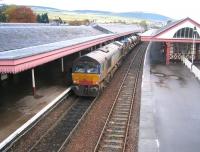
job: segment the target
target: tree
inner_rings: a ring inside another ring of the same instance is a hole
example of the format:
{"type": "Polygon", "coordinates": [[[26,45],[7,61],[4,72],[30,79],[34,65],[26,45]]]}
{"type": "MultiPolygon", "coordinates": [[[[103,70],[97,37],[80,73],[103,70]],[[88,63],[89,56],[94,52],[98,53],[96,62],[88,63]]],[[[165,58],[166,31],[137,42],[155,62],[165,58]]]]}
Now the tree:
{"type": "Polygon", "coordinates": [[[8,21],[10,22],[23,23],[32,23],[36,22],[36,16],[30,8],[23,6],[19,6],[21,7],[18,7],[7,10],[8,17],[8,21]]]}
{"type": "Polygon", "coordinates": [[[0,13],[0,22],[6,22],[6,17],[4,13],[0,13]]]}
{"type": "Polygon", "coordinates": [[[44,23],[49,23],[49,21],[48,14],[46,13],[42,16],[44,16],[44,23]]]}
{"type": "Polygon", "coordinates": [[[49,20],[48,15],[49,14],[45,13],[41,15],[41,23],[49,23],[49,20]]]}
{"type": "Polygon", "coordinates": [[[6,13],[5,12],[8,6],[6,5],[2,5],[4,6],[0,6],[0,22],[6,22],[7,20],[6,13]]]}
{"type": "Polygon", "coordinates": [[[145,20],[144,20],[139,23],[146,31],[148,27],[147,28],[147,24],[145,20]]]}
{"type": "Polygon", "coordinates": [[[36,18],[37,22],[40,23],[41,23],[41,17],[39,13],[36,18]]]}
{"type": "Polygon", "coordinates": [[[49,23],[49,21],[48,14],[46,13],[40,15],[39,13],[37,16],[37,22],[40,23],[49,23]]]}

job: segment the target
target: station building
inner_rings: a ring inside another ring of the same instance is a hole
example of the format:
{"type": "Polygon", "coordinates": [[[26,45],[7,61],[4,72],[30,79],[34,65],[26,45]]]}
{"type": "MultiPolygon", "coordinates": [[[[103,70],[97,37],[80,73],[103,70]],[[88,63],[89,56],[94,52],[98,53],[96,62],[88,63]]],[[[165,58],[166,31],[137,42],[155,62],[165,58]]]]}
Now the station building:
{"type": "Polygon", "coordinates": [[[162,56],[163,54],[163,60],[164,58],[166,64],[170,64],[168,63],[173,62],[181,61],[181,57],[184,56],[188,58],[189,60],[193,60],[194,62],[198,62],[200,59],[200,35],[199,37],[200,29],[200,24],[195,21],[189,18],[185,18],[180,20],[179,20],[168,23],[167,25],[159,29],[153,29],[146,32],[142,34],[141,39],[142,41],[146,41],[162,43],[162,47],[160,48],[160,52],[156,52],[162,56]]]}

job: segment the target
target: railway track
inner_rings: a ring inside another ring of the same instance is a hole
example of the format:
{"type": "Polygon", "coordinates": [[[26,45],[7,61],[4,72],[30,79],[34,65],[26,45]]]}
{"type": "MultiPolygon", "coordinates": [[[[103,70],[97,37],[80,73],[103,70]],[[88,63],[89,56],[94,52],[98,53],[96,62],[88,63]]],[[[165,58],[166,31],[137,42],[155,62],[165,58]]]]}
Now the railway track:
{"type": "Polygon", "coordinates": [[[94,151],[97,152],[97,151],[104,152],[102,151],[109,152],[118,152],[125,151],[126,144],[128,133],[131,115],[132,113],[132,109],[134,102],[137,86],[138,81],[141,71],[144,54],[145,54],[146,46],[141,46],[132,60],[126,73],[117,95],[110,111],[104,126],[102,130],[99,138],[96,144],[94,151]]]}
{"type": "Polygon", "coordinates": [[[87,112],[88,108],[90,107],[93,100],[92,98],[78,98],[68,111],[65,112],[58,122],[56,122],[54,126],[44,135],[43,136],[37,143],[35,143],[29,151],[29,152],[48,151],[61,151],[63,146],[67,143],[76,127],[77,127],[79,123],[83,118],[83,117],[87,112]]]}
{"type": "Polygon", "coordinates": [[[61,94],[59,98],[56,102],[58,102],[52,107],[42,109],[39,113],[42,111],[44,112],[33,122],[29,125],[27,125],[23,132],[20,132],[16,139],[11,140],[8,142],[6,144],[0,151],[5,151],[9,152],[14,151],[26,151],[30,152],[41,151],[53,151],[57,152],[61,151],[63,146],[68,142],[81,121],[86,115],[93,104],[95,99],[93,98],[80,98],[76,96],[72,95],[67,95],[64,93],[65,94],[61,94]],[[55,121],[51,123],[50,127],[45,130],[42,131],[40,130],[41,123],[43,127],[44,126],[43,122],[51,120],[52,119],[55,121]],[[37,135],[39,130],[39,137],[33,137],[34,141],[27,141],[31,136],[35,136],[34,132],[37,133],[37,135]],[[63,101],[67,100],[68,99],[70,100],[67,107],[66,108],[66,103],[63,101]],[[54,114],[52,115],[52,113],[56,113],[61,113],[59,117],[54,114]],[[51,117],[54,116],[58,118],[56,120],[51,117]],[[64,104],[65,109],[61,108],[64,104]],[[36,128],[40,128],[36,129],[36,132],[33,130],[36,128]],[[60,110],[63,112],[56,112],[57,111],[58,111],[60,110]],[[67,99],[66,96],[70,96],[67,99]],[[28,144],[23,144],[26,143],[28,144]]]}

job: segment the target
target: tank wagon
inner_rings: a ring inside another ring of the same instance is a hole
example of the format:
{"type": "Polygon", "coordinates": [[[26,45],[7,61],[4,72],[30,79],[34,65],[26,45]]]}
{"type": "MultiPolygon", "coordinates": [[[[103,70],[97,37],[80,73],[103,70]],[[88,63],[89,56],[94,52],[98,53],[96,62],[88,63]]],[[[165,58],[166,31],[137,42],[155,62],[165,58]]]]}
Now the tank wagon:
{"type": "Polygon", "coordinates": [[[72,71],[72,76],[73,84],[72,89],[76,95],[81,96],[93,96],[93,97],[97,96],[100,91],[101,91],[105,84],[109,82],[115,72],[121,63],[122,60],[130,50],[131,49],[139,42],[137,36],[133,36],[121,42],[120,41],[116,41],[107,45],[104,46],[77,59],[73,64],[72,71]]]}

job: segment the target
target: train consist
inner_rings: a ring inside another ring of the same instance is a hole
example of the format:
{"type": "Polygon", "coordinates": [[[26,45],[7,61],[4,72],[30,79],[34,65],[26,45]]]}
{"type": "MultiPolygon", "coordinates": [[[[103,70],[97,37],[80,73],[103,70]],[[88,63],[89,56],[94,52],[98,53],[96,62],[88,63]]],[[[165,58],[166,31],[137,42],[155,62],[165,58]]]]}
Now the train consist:
{"type": "Polygon", "coordinates": [[[121,63],[122,59],[126,56],[129,51],[138,44],[140,40],[138,36],[132,36],[122,41],[116,41],[100,48],[83,56],[82,56],[75,61],[72,68],[72,72],[73,86],[72,88],[75,94],[79,96],[91,96],[95,97],[101,91],[105,84],[105,83],[109,82],[112,77],[114,73],[121,63]]]}

